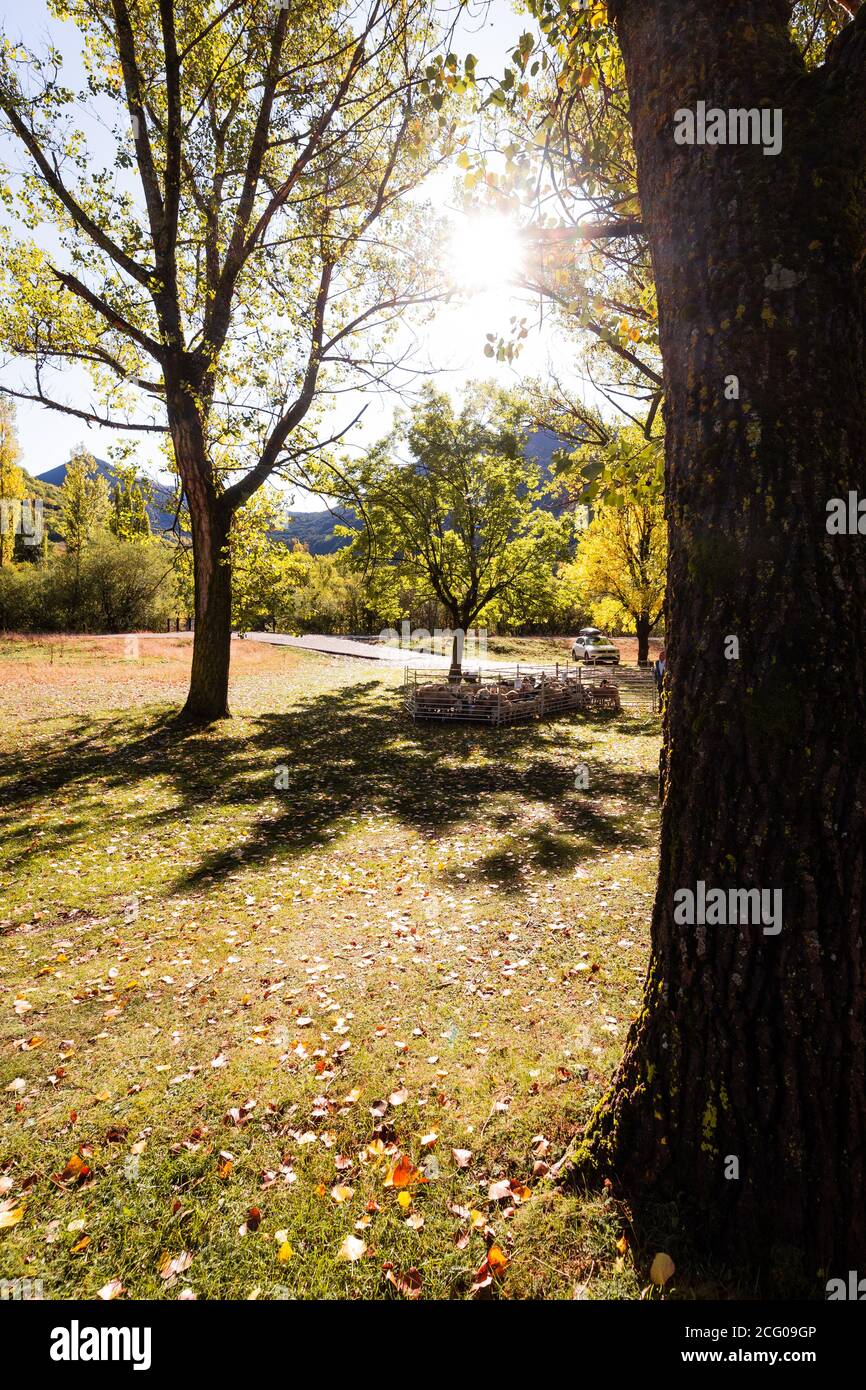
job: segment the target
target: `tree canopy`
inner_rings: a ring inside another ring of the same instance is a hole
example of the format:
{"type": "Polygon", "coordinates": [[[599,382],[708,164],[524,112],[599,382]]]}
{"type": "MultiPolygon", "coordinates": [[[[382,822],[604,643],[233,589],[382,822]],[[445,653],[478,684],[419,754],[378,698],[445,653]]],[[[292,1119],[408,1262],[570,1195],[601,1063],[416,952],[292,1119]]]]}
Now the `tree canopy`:
{"type": "Polygon", "coordinates": [[[353,538],[353,558],[359,567],[372,570],[383,584],[423,583],[444,607],[455,627],[466,631],[491,603],[507,596],[527,595],[548,580],[553,563],[567,546],[569,525],[538,505],[550,497],[550,484],[543,479],[538,464],[526,455],[526,408],[521,399],[486,384],[469,386],[458,410],[446,393],[426,385],[420,403],[399,420],[393,432],[357,462],[347,461],[341,470],[349,485],[345,498],[354,502],[364,522],[353,538]]]}

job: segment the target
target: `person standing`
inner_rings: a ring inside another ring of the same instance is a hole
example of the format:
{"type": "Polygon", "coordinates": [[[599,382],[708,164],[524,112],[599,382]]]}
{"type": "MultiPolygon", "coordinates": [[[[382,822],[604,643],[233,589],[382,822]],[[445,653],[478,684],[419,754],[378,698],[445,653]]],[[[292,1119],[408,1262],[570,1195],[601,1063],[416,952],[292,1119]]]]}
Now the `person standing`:
{"type": "Polygon", "coordinates": [[[656,687],[659,695],[660,708],[662,708],[664,679],[666,668],[666,648],[662,645],[657,659],[653,666],[653,670],[656,687]]]}

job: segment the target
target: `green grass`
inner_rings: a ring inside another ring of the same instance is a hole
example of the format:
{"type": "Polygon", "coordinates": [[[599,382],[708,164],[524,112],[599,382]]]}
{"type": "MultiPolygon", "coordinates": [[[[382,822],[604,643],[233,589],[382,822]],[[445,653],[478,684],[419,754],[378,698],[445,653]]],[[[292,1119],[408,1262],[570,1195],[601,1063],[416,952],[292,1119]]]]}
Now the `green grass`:
{"type": "Polygon", "coordinates": [[[83,640],[79,657],[64,655],[65,680],[35,643],[25,673],[20,646],[0,646],[0,819],[4,848],[0,866],[0,1026],[0,1173],[22,1219],[0,1233],[0,1274],[43,1279],[47,1298],[92,1297],[112,1279],[141,1297],[400,1297],[385,1274],[421,1270],[423,1298],[466,1297],[494,1239],[511,1263],[490,1292],[504,1297],[637,1297],[654,1251],[617,1248],[629,1217],[607,1194],[558,1194],[536,1165],[557,1160],[601,1093],[640,1001],[655,867],[657,721],[576,717],[502,730],[412,725],[399,714],[398,673],[367,664],[237,642],[232,723],[193,733],[170,718],[190,649],[179,642],[143,652],[139,665],[83,640]],[[402,1153],[429,1173],[403,1206],[385,1176],[402,1153]],[[489,1185],[505,1177],[531,1190],[522,1203],[489,1200],[489,1185]],[[355,1263],[338,1258],[347,1234],[369,1247],[355,1263]],[[174,1280],[161,1277],[166,1258],[192,1256],[174,1280]],[[574,790],[575,766],[590,767],[589,791],[574,790]],[[66,1166],[75,1155],[90,1172],[76,1178],[66,1166]],[[458,1167],[452,1149],[472,1150],[468,1167],[458,1167]],[[338,1183],[353,1190],[341,1203],[330,1194],[338,1183]],[[162,649],[162,686],[153,675],[162,649]]]}

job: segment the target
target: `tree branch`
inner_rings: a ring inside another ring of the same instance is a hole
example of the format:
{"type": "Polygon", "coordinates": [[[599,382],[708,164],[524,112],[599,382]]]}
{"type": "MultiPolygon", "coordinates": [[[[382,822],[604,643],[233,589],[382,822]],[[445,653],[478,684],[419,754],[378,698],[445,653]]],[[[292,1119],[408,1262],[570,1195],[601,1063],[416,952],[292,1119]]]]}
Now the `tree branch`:
{"type": "Polygon", "coordinates": [[[5,93],[0,92],[0,108],[8,119],[13,130],[34,161],[48,186],[68,212],[77,226],[126,273],[140,284],[149,288],[151,284],[152,272],[144,268],[122,250],[85,211],[64,185],[54,164],[50,162],[32,130],[21,120],[14,105],[5,93]]]}
{"type": "Polygon", "coordinates": [[[314,311],[310,351],[301,390],[293,404],[275,426],[266,442],[259,461],[251,471],[225,491],[224,500],[231,511],[237,510],[273,472],[286,440],[291,432],[305,416],[313,399],[320,366],[325,317],[333,270],[333,266],[327,262],[323,265],[314,311]]]}
{"type": "Polygon", "coordinates": [[[582,223],[574,227],[554,228],[528,228],[521,234],[527,242],[551,245],[596,240],[606,240],[644,235],[644,227],[640,218],[629,218],[597,223],[582,223]]]}
{"type": "Polygon", "coordinates": [[[81,410],[53,400],[45,396],[40,389],[38,393],[26,393],[4,386],[0,388],[0,393],[15,398],[39,403],[47,408],[53,409],[75,418],[81,419],[90,424],[103,426],[115,429],[166,434],[168,429],[168,425],[142,424],[130,423],[108,419],[92,412],[81,410]]]}
{"type": "Polygon", "coordinates": [[[108,324],[135,342],[157,361],[163,363],[163,351],[159,343],[132,325],[99,296],[94,293],[71,273],[58,270],[54,267],[49,267],[51,274],[71,292],[80,298],[104,318],[108,324]]]}

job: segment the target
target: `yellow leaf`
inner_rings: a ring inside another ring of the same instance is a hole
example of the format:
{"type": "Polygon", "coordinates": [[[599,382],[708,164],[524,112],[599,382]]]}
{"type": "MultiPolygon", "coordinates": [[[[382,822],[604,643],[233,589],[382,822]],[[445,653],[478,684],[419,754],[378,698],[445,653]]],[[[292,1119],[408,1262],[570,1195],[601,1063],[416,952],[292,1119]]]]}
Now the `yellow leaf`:
{"type": "Polygon", "coordinates": [[[14,1210],[0,1212],[0,1229],[12,1227],[20,1221],[24,1213],[25,1206],[23,1205],[14,1210]]]}
{"type": "Polygon", "coordinates": [[[291,1245],[288,1241],[284,1241],[281,1245],[277,1257],[279,1262],[284,1263],[288,1262],[294,1253],[291,1245]]]}

